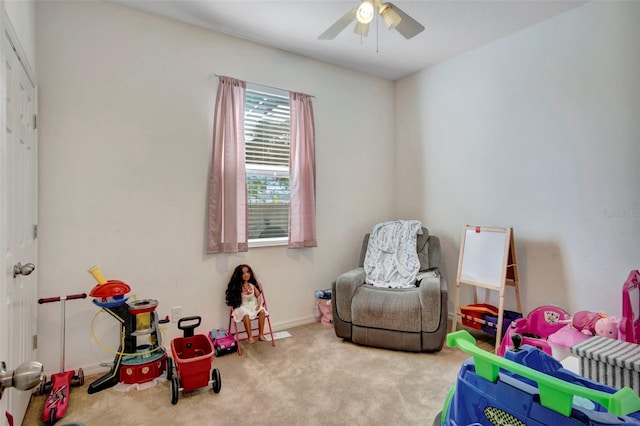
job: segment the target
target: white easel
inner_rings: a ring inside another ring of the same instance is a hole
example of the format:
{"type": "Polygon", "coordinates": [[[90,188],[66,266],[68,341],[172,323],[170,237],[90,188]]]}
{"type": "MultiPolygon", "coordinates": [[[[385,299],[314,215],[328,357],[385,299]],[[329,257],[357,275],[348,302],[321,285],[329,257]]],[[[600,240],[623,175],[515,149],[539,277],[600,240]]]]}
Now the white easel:
{"type": "MultiPolygon", "coordinates": [[[[499,303],[495,351],[499,348],[502,336],[502,329],[504,314],[504,295],[506,286],[514,287],[518,313],[522,311],[519,287],[519,277],[513,233],[513,228],[501,228],[470,226],[463,227],[457,278],[457,285],[455,303],[455,315],[452,327],[452,332],[456,330],[458,317],[463,317],[460,307],[460,292],[462,284],[474,286],[474,303],[477,303],[477,287],[485,288],[485,293],[488,298],[489,291],[499,291],[499,303]]],[[[484,320],[470,317],[473,321],[485,324],[484,320]]]]}

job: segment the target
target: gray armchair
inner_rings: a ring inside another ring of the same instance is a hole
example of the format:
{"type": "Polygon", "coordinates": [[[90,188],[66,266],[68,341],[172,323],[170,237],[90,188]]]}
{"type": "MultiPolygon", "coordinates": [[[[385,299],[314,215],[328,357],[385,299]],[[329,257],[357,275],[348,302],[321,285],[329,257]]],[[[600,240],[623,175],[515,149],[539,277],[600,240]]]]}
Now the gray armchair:
{"type": "Polygon", "coordinates": [[[417,235],[417,249],[421,271],[432,268],[439,272],[436,276],[422,279],[419,287],[411,288],[389,288],[375,287],[365,283],[364,261],[370,234],[366,234],[363,240],[358,267],[339,276],[332,284],[332,304],[334,329],[337,336],[358,344],[414,352],[431,352],[441,350],[447,331],[447,281],[440,270],[441,254],[440,241],[438,237],[429,234],[427,229],[422,227],[422,235],[417,235]]]}

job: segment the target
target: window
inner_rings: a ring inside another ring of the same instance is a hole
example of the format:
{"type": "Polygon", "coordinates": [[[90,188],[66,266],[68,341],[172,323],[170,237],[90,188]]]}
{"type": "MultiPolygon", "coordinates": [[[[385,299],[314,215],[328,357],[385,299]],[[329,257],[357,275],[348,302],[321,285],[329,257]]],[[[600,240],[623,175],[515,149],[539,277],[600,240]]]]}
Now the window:
{"type": "Polygon", "coordinates": [[[289,195],[290,111],[288,93],[255,85],[247,85],[244,115],[245,152],[245,163],[248,201],[248,223],[249,241],[261,240],[262,243],[283,241],[288,237],[289,195]]]}
{"type": "Polygon", "coordinates": [[[279,91],[250,86],[247,82],[220,75],[215,107],[213,149],[209,191],[207,254],[246,252],[251,247],[286,244],[291,249],[317,247],[316,228],[316,196],[315,129],[311,96],[303,93],[279,91]],[[247,116],[246,126],[237,127],[247,116]],[[291,165],[287,159],[293,153],[291,165]]]}

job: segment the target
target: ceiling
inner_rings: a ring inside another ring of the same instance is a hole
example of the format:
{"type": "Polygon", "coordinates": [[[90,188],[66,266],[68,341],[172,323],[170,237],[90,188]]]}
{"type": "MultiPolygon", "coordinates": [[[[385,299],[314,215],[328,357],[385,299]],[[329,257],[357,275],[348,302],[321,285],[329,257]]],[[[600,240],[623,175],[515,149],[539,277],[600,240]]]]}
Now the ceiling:
{"type": "Polygon", "coordinates": [[[110,0],[112,2],[294,53],[393,80],[397,80],[427,67],[511,34],[584,4],[583,0],[502,0],[496,1],[474,0],[393,0],[393,4],[427,28],[408,41],[395,30],[387,30],[379,16],[372,22],[368,37],[361,37],[353,32],[353,23],[333,40],[319,40],[318,36],[351,9],[359,5],[360,0],[254,0],[110,0]]]}

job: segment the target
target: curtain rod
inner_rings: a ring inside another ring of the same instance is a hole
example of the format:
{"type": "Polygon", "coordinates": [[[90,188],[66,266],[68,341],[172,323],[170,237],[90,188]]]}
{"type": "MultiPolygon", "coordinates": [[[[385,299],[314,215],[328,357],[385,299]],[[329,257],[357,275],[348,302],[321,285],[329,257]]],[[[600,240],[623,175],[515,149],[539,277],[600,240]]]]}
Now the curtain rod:
{"type": "MultiPolygon", "coordinates": [[[[292,91],[288,90],[287,90],[276,87],[258,83],[251,82],[249,81],[244,81],[247,83],[272,89],[281,91],[290,92],[292,91]]],[[[211,79],[215,77],[218,78],[223,77],[219,75],[214,73],[209,75],[209,79],[211,79]]],[[[300,92],[296,92],[296,93],[300,93],[309,96],[313,98],[317,98],[316,97],[315,95],[311,95],[304,93],[300,92]]]]}

